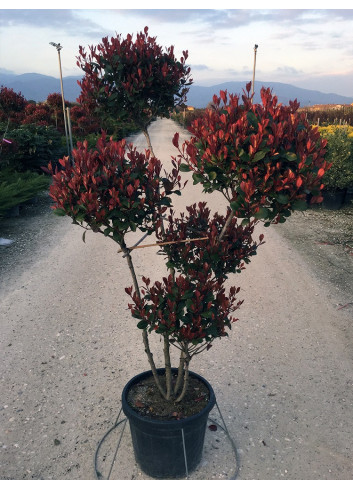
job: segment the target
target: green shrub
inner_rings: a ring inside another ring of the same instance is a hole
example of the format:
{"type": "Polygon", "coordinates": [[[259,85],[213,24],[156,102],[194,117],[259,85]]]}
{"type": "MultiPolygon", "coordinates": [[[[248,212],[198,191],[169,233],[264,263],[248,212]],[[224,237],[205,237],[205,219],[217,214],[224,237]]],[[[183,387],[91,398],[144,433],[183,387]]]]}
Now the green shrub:
{"type": "Polygon", "coordinates": [[[331,132],[320,131],[323,137],[327,139],[327,152],[326,157],[327,161],[332,162],[332,167],[324,174],[323,181],[326,190],[333,191],[339,189],[344,189],[353,186],[353,138],[349,136],[349,132],[347,128],[338,126],[331,132]]]}
{"type": "Polygon", "coordinates": [[[18,205],[27,201],[35,196],[40,192],[44,190],[47,190],[52,179],[46,175],[41,175],[28,171],[24,173],[20,173],[9,170],[5,170],[0,172],[0,219],[4,217],[6,211],[18,205]]]}
{"type": "MultiPolygon", "coordinates": [[[[12,142],[11,144],[3,143],[0,158],[0,170],[10,168],[15,171],[22,172],[29,170],[39,172],[42,166],[47,166],[50,161],[55,163],[67,153],[65,140],[57,130],[51,126],[43,126],[32,124],[22,125],[7,131],[6,135],[6,139],[12,142]]],[[[0,135],[3,136],[6,128],[4,124],[0,124],[0,135]]]]}

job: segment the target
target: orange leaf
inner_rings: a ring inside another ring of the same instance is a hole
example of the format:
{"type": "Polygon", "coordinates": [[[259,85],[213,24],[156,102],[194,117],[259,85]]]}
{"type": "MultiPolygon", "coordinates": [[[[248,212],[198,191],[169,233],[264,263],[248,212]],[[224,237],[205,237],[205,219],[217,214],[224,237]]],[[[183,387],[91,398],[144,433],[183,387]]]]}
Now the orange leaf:
{"type": "Polygon", "coordinates": [[[299,176],[296,181],[296,185],[298,189],[302,184],[303,182],[301,177],[299,176]]]}

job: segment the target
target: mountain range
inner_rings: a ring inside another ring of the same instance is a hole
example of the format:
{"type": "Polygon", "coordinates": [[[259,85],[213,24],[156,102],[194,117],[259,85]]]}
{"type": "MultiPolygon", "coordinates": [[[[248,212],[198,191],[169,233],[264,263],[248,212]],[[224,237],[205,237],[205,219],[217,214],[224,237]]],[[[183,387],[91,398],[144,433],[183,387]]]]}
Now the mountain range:
{"type": "MultiPolygon", "coordinates": [[[[297,99],[300,103],[301,107],[322,104],[353,104],[353,98],[348,97],[332,93],[325,93],[315,90],[310,90],[297,87],[293,85],[275,82],[267,82],[255,81],[255,90],[254,103],[260,102],[259,92],[262,86],[270,87],[278,98],[279,102],[286,104],[291,100],[297,99]]],[[[38,102],[44,101],[50,93],[61,93],[60,80],[57,78],[36,73],[28,73],[20,75],[16,75],[4,73],[0,73],[0,86],[2,85],[13,89],[16,93],[21,92],[26,99],[38,102]]],[[[226,82],[208,87],[197,85],[192,85],[188,93],[187,104],[199,108],[205,108],[212,99],[214,94],[219,95],[220,90],[226,90],[230,93],[237,94],[242,94],[247,82],[226,82]]],[[[63,78],[63,82],[65,99],[71,102],[75,102],[80,93],[80,88],[77,82],[77,76],[69,76],[63,78]]]]}

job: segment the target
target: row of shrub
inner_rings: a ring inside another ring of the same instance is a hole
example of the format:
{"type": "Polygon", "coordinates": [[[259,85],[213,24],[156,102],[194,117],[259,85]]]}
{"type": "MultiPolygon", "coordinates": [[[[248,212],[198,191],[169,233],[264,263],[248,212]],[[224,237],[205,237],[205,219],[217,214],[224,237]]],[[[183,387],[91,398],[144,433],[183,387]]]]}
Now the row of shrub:
{"type": "Polygon", "coordinates": [[[345,105],[340,107],[334,106],[331,109],[330,107],[324,108],[318,110],[314,107],[304,107],[299,110],[305,113],[308,121],[313,125],[318,124],[321,126],[334,125],[342,125],[346,124],[350,125],[353,124],[353,105],[345,105]]]}
{"type": "Polygon", "coordinates": [[[332,162],[332,167],[328,170],[324,176],[323,181],[327,190],[332,191],[349,188],[353,187],[353,126],[333,126],[331,125],[326,127],[318,127],[321,134],[327,141],[327,157],[328,161],[332,162]]]}

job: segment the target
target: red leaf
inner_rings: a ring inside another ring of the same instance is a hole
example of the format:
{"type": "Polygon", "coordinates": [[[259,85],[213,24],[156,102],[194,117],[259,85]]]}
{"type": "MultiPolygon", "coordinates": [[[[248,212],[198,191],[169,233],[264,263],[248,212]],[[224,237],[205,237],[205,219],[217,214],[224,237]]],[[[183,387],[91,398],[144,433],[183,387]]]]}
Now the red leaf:
{"type": "Polygon", "coordinates": [[[130,198],[132,194],[133,194],[134,190],[133,186],[130,183],[127,187],[127,193],[130,198]]]}
{"type": "Polygon", "coordinates": [[[208,427],[210,431],[217,431],[217,426],[213,424],[212,425],[208,425],[210,426],[208,427]]]}
{"type": "Polygon", "coordinates": [[[172,141],[173,145],[178,148],[179,144],[179,133],[175,133],[175,134],[172,141]]]}

